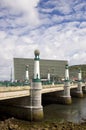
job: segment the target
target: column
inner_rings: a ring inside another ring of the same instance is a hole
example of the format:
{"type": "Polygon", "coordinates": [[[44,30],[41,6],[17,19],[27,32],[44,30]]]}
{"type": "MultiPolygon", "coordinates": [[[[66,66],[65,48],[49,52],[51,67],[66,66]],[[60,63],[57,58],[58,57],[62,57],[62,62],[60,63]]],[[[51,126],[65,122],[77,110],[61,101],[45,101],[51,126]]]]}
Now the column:
{"type": "Polygon", "coordinates": [[[50,83],[50,73],[48,69],[48,76],[47,74],[48,83],[50,83]]]}
{"type": "Polygon", "coordinates": [[[42,100],[41,97],[42,86],[40,76],[40,67],[39,63],[40,59],[39,56],[40,52],[37,50],[34,51],[35,56],[34,61],[34,77],[32,81],[31,90],[30,100],[31,98],[30,102],[31,100],[31,113],[32,111],[31,116],[31,120],[36,121],[44,119],[43,118],[43,107],[41,101],[42,100]]]}
{"type": "Polygon", "coordinates": [[[79,69],[78,72],[78,85],[76,93],[77,98],[78,97],[83,97],[82,84],[82,76],[81,69],[79,69]]]}
{"type": "Polygon", "coordinates": [[[25,84],[28,84],[29,82],[29,69],[28,71],[29,66],[27,65],[26,64],[25,73],[25,84]]]}
{"type": "Polygon", "coordinates": [[[63,97],[65,102],[63,103],[67,104],[71,104],[72,102],[71,96],[70,93],[70,87],[69,74],[69,66],[67,64],[65,67],[65,75],[64,88],[64,96],[63,97]]]}

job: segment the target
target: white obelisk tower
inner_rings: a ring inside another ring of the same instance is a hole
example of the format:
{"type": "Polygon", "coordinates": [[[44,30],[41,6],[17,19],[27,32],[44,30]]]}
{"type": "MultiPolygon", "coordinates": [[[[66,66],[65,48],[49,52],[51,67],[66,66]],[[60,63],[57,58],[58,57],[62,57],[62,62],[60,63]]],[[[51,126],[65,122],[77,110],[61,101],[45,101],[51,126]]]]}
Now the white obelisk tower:
{"type": "Polygon", "coordinates": [[[48,73],[47,78],[50,83],[50,73],[48,69],[48,73]]]}
{"type": "Polygon", "coordinates": [[[29,69],[28,71],[29,66],[27,65],[26,64],[26,69],[25,80],[28,81],[29,81],[29,69]]]}
{"type": "Polygon", "coordinates": [[[81,69],[79,69],[78,72],[78,83],[77,92],[76,93],[78,97],[83,97],[82,84],[82,76],[81,69]]]}
{"type": "Polygon", "coordinates": [[[32,120],[36,120],[35,121],[43,119],[43,109],[41,101],[42,100],[41,96],[42,86],[40,76],[40,69],[39,60],[40,62],[39,54],[40,54],[39,50],[35,50],[34,52],[35,56],[34,61],[34,77],[32,81],[31,94],[31,103],[32,107],[31,105],[32,113],[31,115],[32,117],[31,116],[32,120]]]}
{"type": "Polygon", "coordinates": [[[65,67],[65,76],[64,89],[64,97],[63,95],[65,102],[65,104],[71,104],[72,102],[70,92],[70,87],[69,74],[69,66],[67,64],[65,67]]]}

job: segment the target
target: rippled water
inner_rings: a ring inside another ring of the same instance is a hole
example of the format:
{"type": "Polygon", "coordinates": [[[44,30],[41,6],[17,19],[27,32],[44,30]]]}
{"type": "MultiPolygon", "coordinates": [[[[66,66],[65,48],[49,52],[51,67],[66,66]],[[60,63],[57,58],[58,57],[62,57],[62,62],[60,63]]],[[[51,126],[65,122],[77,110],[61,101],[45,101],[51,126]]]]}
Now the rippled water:
{"type": "Polygon", "coordinates": [[[66,105],[54,104],[50,104],[44,107],[44,120],[50,121],[54,120],[53,121],[59,120],[57,121],[65,121],[63,120],[67,121],[70,121],[78,123],[85,121],[86,121],[86,98],[78,99],[79,98],[74,98],[73,101],[74,102],[70,105],[66,105]]]}

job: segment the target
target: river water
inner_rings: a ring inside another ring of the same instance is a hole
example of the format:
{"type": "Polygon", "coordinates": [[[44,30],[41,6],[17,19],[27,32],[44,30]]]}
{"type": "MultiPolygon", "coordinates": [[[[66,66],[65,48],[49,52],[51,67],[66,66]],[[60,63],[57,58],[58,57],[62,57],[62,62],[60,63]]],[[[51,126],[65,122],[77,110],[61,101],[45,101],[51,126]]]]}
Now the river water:
{"type": "Polygon", "coordinates": [[[73,98],[73,101],[71,105],[66,105],[56,104],[56,103],[54,104],[50,104],[43,107],[44,113],[44,120],[49,121],[58,121],[56,120],[61,121],[69,121],[73,122],[78,123],[85,121],[86,121],[86,97],[81,99],[79,97],[79,99],[77,98],[73,98]]]}
{"type": "MultiPolygon", "coordinates": [[[[49,99],[45,96],[44,96],[43,100],[42,104],[43,102],[44,119],[44,121],[52,122],[53,121],[62,121],[60,122],[66,121],[70,121],[75,123],[79,123],[85,121],[86,121],[86,94],[84,98],[72,98],[72,103],[71,105],[67,105],[59,104],[55,101],[50,100],[50,97],[49,99]]],[[[21,105],[23,104],[24,106],[28,104],[28,101],[31,100],[27,97],[23,97],[19,99],[17,103],[17,100],[15,99],[11,99],[11,101],[9,100],[0,102],[2,103],[0,104],[4,103],[5,105],[8,104],[13,104],[13,101],[15,105],[19,105],[17,104],[21,105]]]]}

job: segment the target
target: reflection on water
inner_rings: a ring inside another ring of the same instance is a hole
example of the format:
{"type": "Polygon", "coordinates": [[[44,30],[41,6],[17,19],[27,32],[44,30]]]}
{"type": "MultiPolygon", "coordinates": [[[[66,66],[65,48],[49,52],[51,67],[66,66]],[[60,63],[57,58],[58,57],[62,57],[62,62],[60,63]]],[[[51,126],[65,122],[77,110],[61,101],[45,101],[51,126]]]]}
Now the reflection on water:
{"type": "Polygon", "coordinates": [[[70,121],[78,123],[83,121],[86,120],[86,98],[82,98],[84,99],[73,99],[73,103],[71,105],[67,105],[53,104],[48,105],[44,107],[44,119],[50,121],[50,120],[53,121],[51,120],[56,121],[54,120],[63,121],[65,120],[66,121],[70,121]]]}

